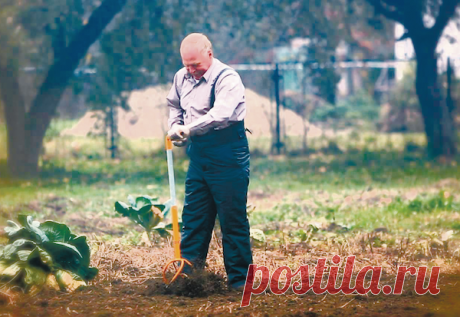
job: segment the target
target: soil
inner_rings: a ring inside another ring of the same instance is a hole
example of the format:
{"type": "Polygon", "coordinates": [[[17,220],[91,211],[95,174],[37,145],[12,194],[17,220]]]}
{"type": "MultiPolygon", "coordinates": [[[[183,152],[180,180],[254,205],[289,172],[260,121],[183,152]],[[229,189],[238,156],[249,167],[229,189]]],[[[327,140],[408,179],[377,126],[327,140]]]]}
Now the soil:
{"type": "MultiPolygon", "coordinates": [[[[413,280],[406,279],[402,295],[315,295],[310,292],[303,296],[291,294],[277,295],[268,292],[260,295],[253,295],[250,306],[241,308],[242,293],[228,290],[226,286],[221,244],[216,239],[212,239],[206,272],[185,280],[179,280],[167,288],[161,280],[162,267],[173,257],[173,249],[170,245],[150,247],[132,246],[101,241],[93,237],[91,242],[92,256],[92,266],[99,268],[99,276],[87,286],[71,294],[54,291],[45,291],[33,297],[24,296],[9,298],[0,291],[0,316],[206,316],[311,316],[419,316],[423,317],[444,316],[460,316],[460,272],[457,265],[450,259],[438,258],[410,260],[413,246],[406,246],[400,265],[418,267],[431,261],[442,267],[438,288],[442,291],[437,295],[415,295],[413,280]]],[[[284,250],[254,249],[254,262],[268,267],[270,272],[283,265],[297,267],[304,264],[315,265],[318,258],[337,254],[337,250],[316,249],[311,246],[291,244],[284,250]]],[[[348,246],[339,253],[356,255],[358,269],[366,265],[381,266],[389,279],[394,278],[393,267],[397,255],[376,246],[370,250],[365,246],[360,247],[361,236],[349,238],[348,246]]],[[[70,217],[68,222],[81,230],[91,225],[87,230],[105,230],[115,233],[118,218],[110,220],[111,226],[104,227],[96,214],[87,213],[85,222],[83,217],[70,217]]],[[[54,196],[42,203],[52,210],[58,212],[73,202],[54,196]]],[[[377,193],[370,191],[358,196],[351,195],[350,201],[380,202],[377,193]]],[[[436,184],[436,188],[455,188],[460,183],[453,179],[446,179],[436,184]]],[[[257,205],[268,198],[261,193],[253,193],[257,205]]],[[[392,192],[384,192],[380,196],[394,197],[392,192]]],[[[29,204],[30,210],[39,205],[29,204]]]]}
{"type": "Polygon", "coordinates": [[[460,307],[458,303],[460,296],[458,289],[460,285],[460,275],[443,275],[438,286],[441,290],[440,295],[425,295],[421,296],[408,292],[400,296],[390,295],[365,296],[343,295],[275,295],[271,294],[253,295],[250,306],[241,309],[241,293],[237,291],[212,294],[208,294],[203,297],[192,297],[172,295],[164,295],[156,291],[152,291],[152,283],[157,283],[149,280],[141,284],[123,282],[119,280],[99,282],[70,294],[49,291],[32,298],[21,298],[14,303],[7,305],[4,301],[0,308],[0,316],[140,316],[287,316],[311,316],[421,316],[427,317],[442,316],[460,316],[460,307]]]}
{"type": "MultiPolygon", "coordinates": [[[[163,85],[148,88],[144,90],[134,91],[127,100],[131,111],[119,110],[117,124],[120,135],[128,139],[145,138],[163,138],[167,131],[168,126],[167,121],[169,111],[166,102],[166,97],[169,92],[169,86],[163,85]]],[[[260,95],[250,89],[246,89],[247,114],[245,120],[246,125],[251,131],[253,137],[271,137],[271,131],[274,131],[275,113],[275,104],[270,99],[260,95]]],[[[93,112],[87,112],[73,128],[64,130],[61,135],[85,136],[91,133],[100,133],[102,121],[97,118],[103,118],[103,113],[95,111],[93,112]]],[[[291,110],[282,108],[281,115],[282,120],[281,125],[282,132],[291,136],[302,136],[304,132],[304,123],[302,118],[291,110]]],[[[308,128],[308,133],[309,137],[317,137],[323,135],[323,130],[309,123],[308,128]]]]}
{"type": "MultiPolygon", "coordinates": [[[[289,291],[283,295],[275,295],[269,291],[260,295],[253,295],[249,307],[241,307],[242,292],[227,289],[222,257],[222,249],[212,242],[205,272],[195,274],[187,279],[179,279],[168,287],[163,283],[161,273],[164,266],[173,256],[172,246],[152,247],[126,246],[93,241],[92,246],[92,266],[99,267],[99,275],[88,286],[77,290],[72,294],[47,290],[33,297],[20,296],[13,298],[4,297],[0,288],[0,316],[176,316],[245,316],[249,317],[282,316],[288,317],[307,316],[409,316],[413,317],[460,316],[460,272],[457,265],[439,264],[442,268],[438,286],[441,292],[437,295],[417,295],[414,291],[414,278],[406,278],[402,295],[316,295],[310,292],[302,296],[296,295],[289,291]]],[[[277,267],[290,264],[295,267],[305,264],[314,265],[319,257],[329,256],[323,251],[305,250],[290,254],[277,251],[262,251],[254,249],[254,263],[267,266],[271,273],[277,267]]],[[[385,267],[384,254],[382,250],[374,248],[374,254],[356,252],[358,269],[367,265],[381,265],[383,269],[381,284],[386,285],[394,283],[394,271],[385,267]]],[[[421,266],[421,262],[404,263],[403,265],[421,266]]]]}

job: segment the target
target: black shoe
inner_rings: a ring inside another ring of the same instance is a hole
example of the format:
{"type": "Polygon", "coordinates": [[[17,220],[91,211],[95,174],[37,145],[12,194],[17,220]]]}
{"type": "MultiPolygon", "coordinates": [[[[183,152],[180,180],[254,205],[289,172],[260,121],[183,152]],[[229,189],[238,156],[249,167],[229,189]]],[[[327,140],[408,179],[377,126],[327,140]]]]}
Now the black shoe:
{"type": "Polygon", "coordinates": [[[232,291],[239,292],[243,292],[245,288],[245,281],[241,281],[243,282],[239,282],[229,285],[229,290],[232,291]]]}

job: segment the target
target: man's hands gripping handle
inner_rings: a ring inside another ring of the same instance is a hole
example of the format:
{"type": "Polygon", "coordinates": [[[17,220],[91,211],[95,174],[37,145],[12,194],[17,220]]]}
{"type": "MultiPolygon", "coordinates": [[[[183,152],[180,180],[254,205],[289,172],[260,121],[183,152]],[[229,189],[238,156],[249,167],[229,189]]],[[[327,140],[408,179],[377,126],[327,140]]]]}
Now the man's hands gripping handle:
{"type": "Polygon", "coordinates": [[[175,124],[168,132],[168,135],[173,142],[172,142],[175,146],[180,147],[185,146],[187,142],[187,140],[190,135],[190,130],[187,126],[175,124]]]}

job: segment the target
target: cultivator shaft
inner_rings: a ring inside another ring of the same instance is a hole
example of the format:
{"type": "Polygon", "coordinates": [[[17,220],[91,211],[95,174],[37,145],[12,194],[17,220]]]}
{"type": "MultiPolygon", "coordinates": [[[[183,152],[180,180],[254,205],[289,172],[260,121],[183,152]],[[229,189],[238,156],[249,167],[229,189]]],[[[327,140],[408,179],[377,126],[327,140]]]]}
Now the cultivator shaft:
{"type": "Polygon", "coordinates": [[[171,213],[173,229],[173,239],[174,255],[174,259],[168,262],[165,266],[163,270],[163,279],[166,284],[169,284],[173,282],[181,275],[184,268],[186,264],[192,266],[191,262],[185,259],[181,258],[180,245],[180,237],[178,216],[178,212],[176,202],[175,184],[173,164],[172,147],[172,141],[168,135],[166,138],[166,145],[167,159],[171,201],[173,206],[171,208],[171,213]],[[176,271],[173,277],[169,281],[166,276],[166,273],[171,265],[173,265],[176,271]],[[179,263],[177,268],[176,263],[179,263]]]}

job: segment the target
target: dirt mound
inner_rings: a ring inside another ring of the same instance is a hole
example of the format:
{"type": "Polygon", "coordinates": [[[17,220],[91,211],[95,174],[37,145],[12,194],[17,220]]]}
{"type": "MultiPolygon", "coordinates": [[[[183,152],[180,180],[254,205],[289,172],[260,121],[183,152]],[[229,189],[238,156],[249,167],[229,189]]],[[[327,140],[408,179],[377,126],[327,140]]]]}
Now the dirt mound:
{"type": "MultiPolygon", "coordinates": [[[[169,85],[162,85],[148,88],[144,90],[133,91],[128,100],[131,111],[119,110],[117,121],[119,134],[127,139],[146,138],[163,138],[167,131],[168,125],[167,123],[169,111],[166,102],[166,97],[169,91],[169,85]]],[[[257,137],[265,136],[270,137],[275,128],[276,112],[275,104],[270,99],[260,95],[250,89],[246,89],[247,114],[245,120],[246,126],[253,132],[252,136],[257,137]]],[[[85,114],[73,128],[62,131],[61,135],[85,136],[91,133],[96,133],[101,132],[103,114],[100,112],[92,111],[85,114]]],[[[301,117],[291,110],[282,108],[280,113],[281,119],[281,130],[283,134],[293,136],[299,136],[303,135],[305,127],[304,121],[301,117]]],[[[322,130],[308,123],[308,135],[313,137],[322,135],[322,130]]]]}
{"type": "Polygon", "coordinates": [[[120,111],[118,117],[118,131],[123,137],[131,139],[140,138],[149,138],[153,137],[158,138],[163,138],[168,129],[167,119],[169,112],[166,101],[166,97],[169,92],[169,85],[164,85],[162,86],[156,86],[140,91],[133,91],[128,99],[128,103],[131,109],[131,112],[120,111]]]}
{"type": "MultiPolygon", "coordinates": [[[[256,93],[250,89],[246,89],[247,114],[245,120],[246,126],[252,131],[254,136],[270,136],[273,130],[275,132],[276,118],[276,104],[269,99],[256,93]]],[[[280,112],[280,119],[281,117],[280,127],[282,134],[292,136],[302,136],[306,127],[308,130],[308,135],[311,137],[317,137],[322,135],[323,131],[317,127],[304,121],[302,117],[297,114],[292,110],[281,107],[280,112]]]]}
{"type": "MultiPolygon", "coordinates": [[[[130,108],[130,112],[119,108],[117,115],[117,124],[120,135],[128,139],[143,138],[161,138],[166,134],[167,128],[168,109],[166,103],[166,99],[169,89],[166,85],[147,88],[144,90],[133,91],[127,101],[130,108]]],[[[83,116],[73,128],[62,131],[61,135],[86,136],[91,133],[100,133],[102,130],[104,114],[100,111],[90,111],[83,116]]]]}
{"type": "Polygon", "coordinates": [[[157,279],[153,280],[149,280],[145,282],[147,286],[143,295],[147,296],[164,295],[174,295],[194,298],[195,297],[206,297],[211,295],[222,294],[226,293],[228,291],[224,277],[205,271],[197,271],[186,277],[181,277],[169,285],[164,284],[162,280],[157,279]]]}
{"type": "Polygon", "coordinates": [[[92,133],[98,133],[103,130],[101,130],[101,122],[102,124],[101,118],[103,118],[103,111],[89,111],[78,121],[76,125],[69,129],[66,129],[61,132],[61,135],[82,136],[86,136],[92,133]]]}

